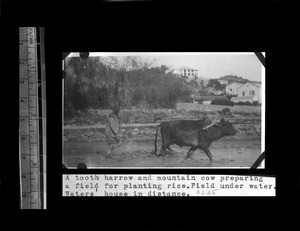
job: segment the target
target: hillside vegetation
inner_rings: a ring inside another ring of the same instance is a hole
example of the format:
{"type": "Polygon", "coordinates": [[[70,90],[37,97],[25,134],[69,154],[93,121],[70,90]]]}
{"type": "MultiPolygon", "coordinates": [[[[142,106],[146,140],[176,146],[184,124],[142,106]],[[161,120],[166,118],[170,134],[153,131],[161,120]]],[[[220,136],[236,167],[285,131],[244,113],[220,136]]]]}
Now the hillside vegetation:
{"type": "MultiPolygon", "coordinates": [[[[64,97],[65,107],[64,113],[65,119],[70,119],[80,112],[84,112],[91,109],[110,109],[115,106],[117,106],[123,109],[130,108],[135,108],[152,109],[159,108],[172,109],[176,108],[177,103],[188,103],[193,102],[193,96],[206,95],[219,95],[225,93],[225,85],[220,84],[217,79],[208,79],[198,78],[190,79],[185,76],[179,76],[172,73],[167,66],[154,67],[148,61],[142,60],[137,56],[127,56],[121,60],[116,57],[90,57],[87,59],[82,59],[77,57],[67,58],[65,85],[65,93],[64,97]]],[[[239,82],[248,81],[240,77],[228,75],[218,78],[220,79],[233,80],[239,82]]]]}
{"type": "MultiPolygon", "coordinates": [[[[151,67],[150,64],[140,61],[134,57],[126,57],[127,61],[123,66],[109,65],[106,61],[99,57],[91,57],[85,60],[78,58],[69,58],[67,65],[65,83],[65,117],[72,116],[75,110],[83,111],[91,108],[98,109],[107,109],[113,106],[118,106],[124,108],[138,107],[147,108],[174,108],[177,102],[192,102],[191,96],[192,90],[188,81],[171,73],[166,73],[167,67],[163,66],[159,67],[151,67]]],[[[112,57],[109,61],[114,61],[112,57]]]]}

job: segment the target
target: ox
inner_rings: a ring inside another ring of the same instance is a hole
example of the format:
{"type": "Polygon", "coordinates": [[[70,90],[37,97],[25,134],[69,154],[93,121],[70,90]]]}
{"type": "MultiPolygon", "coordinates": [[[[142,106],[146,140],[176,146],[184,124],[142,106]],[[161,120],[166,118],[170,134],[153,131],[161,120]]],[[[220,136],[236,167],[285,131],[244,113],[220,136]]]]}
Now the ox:
{"type": "Polygon", "coordinates": [[[156,144],[157,140],[157,135],[159,128],[161,128],[162,146],[161,153],[164,153],[168,148],[170,151],[174,151],[170,147],[171,144],[175,144],[181,147],[186,146],[190,147],[190,148],[185,159],[189,158],[193,153],[196,149],[200,149],[204,151],[212,162],[212,155],[209,148],[213,141],[222,138],[222,137],[235,135],[238,132],[233,127],[231,123],[222,119],[218,122],[214,123],[209,119],[204,119],[195,121],[191,120],[183,120],[163,122],[157,126],[155,140],[154,144],[156,149],[154,151],[156,154],[157,148],[156,144]]]}

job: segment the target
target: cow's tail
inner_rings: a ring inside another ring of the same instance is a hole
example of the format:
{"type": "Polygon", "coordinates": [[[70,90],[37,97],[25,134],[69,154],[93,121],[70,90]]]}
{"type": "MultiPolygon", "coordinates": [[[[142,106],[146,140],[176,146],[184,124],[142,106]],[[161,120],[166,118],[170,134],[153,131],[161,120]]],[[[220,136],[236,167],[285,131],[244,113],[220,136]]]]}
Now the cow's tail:
{"type": "Polygon", "coordinates": [[[156,132],[154,144],[155,148],[154,153],[156,153],[157,149],[157,144],[156,146],[157,141],[157,137],[158,131],[161,126],[161,124],[159,124],[156,128],[156,132]]]}

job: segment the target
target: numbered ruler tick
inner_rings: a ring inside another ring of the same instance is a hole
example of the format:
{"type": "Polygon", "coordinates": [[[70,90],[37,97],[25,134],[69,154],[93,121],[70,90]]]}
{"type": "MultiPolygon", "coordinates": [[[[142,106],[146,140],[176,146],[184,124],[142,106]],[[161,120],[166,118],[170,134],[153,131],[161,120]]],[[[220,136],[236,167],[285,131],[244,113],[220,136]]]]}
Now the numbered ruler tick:
{"type": "Polygon", "coordinates": [[[19,125],[20,147],[20,168],[21,190],[21,209],[37,209],[41,208],[40,191],[40,174],[39,151],[39,140],[38,103],[37,105],[38,97],[38,89],[37,85],[38,81],[37,64],[37,44],[36,27],[20,27],[20,35],[19,66],[19,125]]]}

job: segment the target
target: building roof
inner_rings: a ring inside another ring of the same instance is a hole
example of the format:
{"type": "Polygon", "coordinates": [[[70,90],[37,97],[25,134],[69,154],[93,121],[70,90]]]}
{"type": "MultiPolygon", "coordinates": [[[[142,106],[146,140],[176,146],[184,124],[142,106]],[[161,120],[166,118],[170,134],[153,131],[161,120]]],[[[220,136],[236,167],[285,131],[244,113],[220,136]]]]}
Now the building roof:
{"type": "Polygon", "coordinates": [[[249,83],[255,86],[260,87],[261,87],[261,83],[251,83],[251,82],[249,83]]]}
{"type": "Polygon", "coordinates": [[[232,97],[231,100],[242,100],[251,99],[252,100],[254,98],[258,98],[255,96],[240,96],[238,97],[232,97]]]}
{"type": "Polygon", "coordinates": [[[249,84],[255,86],[259,88],[261,87],[261,84],[260,83],[256,83],[248,82],[242,85],[249,84]]]}
{"type": "Polygon", "coordinates": [[[193,98],[194,100],[203,101],[211,101],[217,99],[226,99],[224,100],[228,99],[226,97],[221,95],[222,96],[218,95],[209,95],[205,96],[194,96],[193,98]]]}
{"type": "Polygon", "coordinates": [[[249,83],[251,83],[261,85],[262,84],[261,81],[249,81],[249,83]]]}
{"type": "Polygon", "coordinates": [[[237,82],[233,82],[228,85],[226,86],[228,87],[234,84],[240,85],[240,86],[244,85],[244,84],[237,82]]]}

